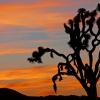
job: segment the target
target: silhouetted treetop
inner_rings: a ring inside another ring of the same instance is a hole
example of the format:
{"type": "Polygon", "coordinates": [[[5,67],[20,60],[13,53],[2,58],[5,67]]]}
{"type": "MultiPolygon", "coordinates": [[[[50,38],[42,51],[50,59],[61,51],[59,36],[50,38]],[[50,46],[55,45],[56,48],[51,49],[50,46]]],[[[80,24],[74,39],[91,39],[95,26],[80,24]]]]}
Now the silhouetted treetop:
{"type": "Polygon", "coordinates": [[[98,40],[96,39],[98,35],[98,32],[100,29],[100,23],[99,25],[100,21],[100,17],[99,16],[96,20],[97,12],[98,12],[100,8],[99,5],[100,7],[99,3],[97,8],[98,10],[96,10],[90,11],[92,12],[85,10],[87,9],[81,8],[79,9],[77,14],[74,18],[69,20],[68,23],[68,25],[67,25],[64,23],[65,32],[70,35],[70,40],[68,44],[75,50],[80,50],[78,51],[82,50],[86,50],[89,51],[87,52],[92,51],[96,49],[94,48],[100,44],[98,40]],[[89,39],[93,37],[94,36],[95,36],[95,40],[94,38],[93,42],[98,41],[96,45],[94,47],[94,43],[92,43],[93,48],[91,50],[87,49],[89,48],[89,39]],[[96,33],[93,31],[93,27],[94,29],[95,23],[98,27],[98,31],[96,33]]]}

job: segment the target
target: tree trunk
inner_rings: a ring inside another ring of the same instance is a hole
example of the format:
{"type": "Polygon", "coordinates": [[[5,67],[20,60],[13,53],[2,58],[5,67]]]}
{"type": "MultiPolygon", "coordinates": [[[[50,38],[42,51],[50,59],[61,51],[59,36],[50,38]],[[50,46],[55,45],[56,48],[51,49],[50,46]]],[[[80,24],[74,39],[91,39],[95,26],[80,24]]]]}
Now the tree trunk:
{"type": "Polygon", "coordinates": [[[89,89],[85,89],[88,96],[89,100],[97,100],[97,92],[96,83],[95,85],[93,81],[93,84],[89,85],[91,86],[87,88],[89,89]]]}

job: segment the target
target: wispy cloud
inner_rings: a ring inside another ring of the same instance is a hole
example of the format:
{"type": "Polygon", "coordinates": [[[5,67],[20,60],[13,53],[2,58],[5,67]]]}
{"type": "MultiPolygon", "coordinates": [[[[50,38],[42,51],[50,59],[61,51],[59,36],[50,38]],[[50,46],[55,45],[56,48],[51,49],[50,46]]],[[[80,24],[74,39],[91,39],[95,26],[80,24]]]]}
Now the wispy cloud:
{"type": "Polygon", "coordinates": [[[20,80],[21,79],[35,79],[48,78],[50,75],[50,73],[54,73],[54,72],[56,69],[56,67],[52,67],[51,65],[51,67],[47,66],[43,67],[39,66],[41,67],[35,67],[23,69],[25,68],[22,69],[20,69],[8,70],[0,71],[1,72],[0,77],[1,77],[0,80],[13,80],[16,79],[14,80],[18,79],[20,80]]]}
{"type": "Polygon", "coordinates": [[[32,51],[32,49],[20,49],[22,48],[18,49],[15,49],[11,48],[13,49],[9,49],[5,50],[5,49],[0,50],[0,55],[4,55],[13,54],[25,54],[33,52],[32,51]]]}
{"type": "MultiPolygon", "coordinates": [[[[72,94],[77,95],[81,95],[80,91],[83,95],[87,95],[86,94],[84,90],[77,80],[73,77],[63,77],[63,80],[61,82],[57,81],[57,85],[58,89],[57,94],[54,93],[52,80],[51,79],[53,75],[57,72],[57,67],[55,66],[38,66],[36,67],[29,68],[23,69],[16,69],[0,71],[0,87],[2,87],[11,88],[16,90],[24,94],[34,96],[38,96],[55,95],[61,95],[59,94],[66,95],[70,95],[72,94]]],[[[100,82],[98,84],[98,88],[100,88],[99,86],[100,82]]],[[[99,93],[100,93],[99,91],[98,93],[99,93]]],[[[100,94],[99,94],[97,95],[100,95],[100,94]]]]}
{"type": "MultiPolygon", "coordinates": [[[[23,2],[24,3],[8,3],[0,4],[0,24],[12,25],[19,26],[24,26],[36,28],[40,27],[46,29],[59,29],[59,26],[63,24],[66,21],[73,16],[72,13],[74,9],[75,11],[74,7],[75,9],[77,6],[77,10],[79,5],[80,8],[81,6],[87,4],[87,7],[89,3],[94,4],[94,1],[92,0],[93,1],[87,0],[86,2],[88,3],[83,2],[83,0],[78,1],[68,0],[69,1],[61,0],[57,1],[51,0],[41,0],[33,3],[27,3],[27,4],[23,2]],[[62,9],[64,10],[61,10],[62,9]]],[[[4,27],[7,28],[7,27],[8,26],[4,27]]]]}
{"type": "Polygon", "coordinates": [[[24,41],[25,40],[20,41],[22,40],[15,42],[17,41],[11,42],[13,41],[6,43],[0,43],[0,55],[6,55],[11,54],[9,55],[20,54],[31,54],[35,49],[36,51],[36,47],[32,46],[29,48],[28,45],[30,44],[34,44],[34,45],[38,44],[36,45],[40,44],[44,44],[44,43],[48,44],[49,42],[49,40],[43,39],[38,39],[34,40],[30,40],[24,41]],[[23,46],[26,45],[25,47],[23,46]]]}
{"type": "MultiPolygon", "coordinates": [[[[23,69],[16,69],[10,70],[0,71],[1,75],[0,73],[0,83],[1,81],[0,87],[3,87],[15,89],[25,94],[30,95],[40,96],[41,95],[50,95],[50,94],[54,95],[56,93],[54,93],[52,85],[53,85],[52,81],[51,80],[52,76],[56,73],[57,67],[55,66],[47,66],[43,67],[41,66],[39,67],[40,66],[36,67],[23,69]],[[31,93],[30,91],[31,88],[31,93]]],[[[57,80],[58,92],[59,95],[62,91],[62,95],[63,94],[69,93],[68,92],[73,90],[77,88],[78,89],[82,88],[81,87],[81,85],[77,82],[79,81],[73,80],[73,78],[64,77],[64,80],[62,82],[58,82],[57,80]],[[66,93],[65,92],[66,90],[66,93]]]]}
{"type": "Polygon", "coordinates": [[[59,23],[63,23],[63,21],[65,18],[65,12],[61,14],[58,12],[57,11],[53,12],[45,12],[45,10],[47,10],[49,8],[55,7],[56,10],[56,7],[63,7],[68,3],[61,2],[57,2],[51,1],[53,2],[47,1],[41,1],[41,2],[30,4],[8,4],[0,5],[0,9],[1,9],[0,11],[1,15],[0,17],[1,21],[0,19],[0,24],[14,25],[18,26],[16,25],[23,26],[38,27],[46,28],[44,29],[52,27],[53,28],[59,23]]]}

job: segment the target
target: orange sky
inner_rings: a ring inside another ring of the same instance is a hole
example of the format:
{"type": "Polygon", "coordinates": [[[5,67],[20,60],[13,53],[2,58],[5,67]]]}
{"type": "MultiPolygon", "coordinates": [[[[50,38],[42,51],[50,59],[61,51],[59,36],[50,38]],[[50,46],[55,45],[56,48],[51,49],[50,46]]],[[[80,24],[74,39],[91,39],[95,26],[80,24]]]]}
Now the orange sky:
{"type": "MultiPolygon", "coordinates": [[[[3,87],[5,88],[9,88],[14,89],[24,94],[31,96],[38,96],[42,95],[40,96],[51,95],[72,95],[70,94],[79,95],[86,95],[85,91],[84,90],[79,83],[74,77],[71,77],[63,76],[63,80],[61,82],[57,81],[57,83],[58,89],[57,94],[55,94],[53,88],[53,84],[51,80],[52,76],[56,73],[57,69],[57,67],[55,66],[47,66],[43,67],[39,66],[41,67],[35,67],[23,69],[19,69],[5,70],[0,72],[0,87],[3,88],[3,87]]],[[[98,84],[98,88],[100,88],[100,81],[98,84]]],[[[99,91],[98,89],[98,94],[100,97],[99,91]]]]}
{"type": "Polygon", "coordinates": [[[4,24],[19,26],[24,26],[37,28],[35,27],[41,27],[46,29],[46,28],[50,29],[48,28],[55,28],[55,24],[58,25],[56,24],[64,23],[64,21],[68,18],[72,17],[71,16],[71,13],[67,15],[67,17],[66,19],[66,15],[64,11],[62,14],[58,12],[46,12],[45,14],[44,10],[49,8],[56,7],[62,7],[66,5],[66,6],[69,5],[63,2],[62,3],[58,2],[47,2],[43,1],[45,2],[41,2],[34,4],[4,4],[0,5],[0,12],[1,14],[0,19],[3,19],[1,20],[0,20],[0,24],[4,24]]]}
{"type": "MultiPolygon", "coordinates": [[[[64,52],[67,56],[71,51],[71,50],[67,44],[68,40],[68,38],[65,32],[63,25],[65,23],[67,23],[68,19],[73,18],[74,15],[80,7],[84,7],[87,9],[95,9],[96,6],[98,2],[100,2],[99,0],[0,0],[0,88],[4,87],[11,88],[23,93],[23,94],[36,96],[45,95],[50,95],[55,94],[52,87],[52,83],[51,78],[57,70],[57,67],[55,66],[60,60],[62,61],[63,60],[56,57],[54,57],[58,60],[53,59],[52,61],[48,56],[48,55],[44,57],[44,62],[47,62],[45,63],[40,65],[36,64],[30,64],[27,60],[27,58],[32,55],[30,54],[39,46],[41,46],[53,48],[59,51],[60,52],[64,52]]],[[[58,88],[58,94],[65,95],[84,95],[85,93],[80,84],[72,77],[67,77],[61,82],[57,82],[58,88]]],[[[97,86],[100,88],[100,85],[97,86]]],[[[84,59],[85,55],[84,56],[83,55],[84,59]]],[[[100,89],[97,90],[100,91],[100,89]]]]}

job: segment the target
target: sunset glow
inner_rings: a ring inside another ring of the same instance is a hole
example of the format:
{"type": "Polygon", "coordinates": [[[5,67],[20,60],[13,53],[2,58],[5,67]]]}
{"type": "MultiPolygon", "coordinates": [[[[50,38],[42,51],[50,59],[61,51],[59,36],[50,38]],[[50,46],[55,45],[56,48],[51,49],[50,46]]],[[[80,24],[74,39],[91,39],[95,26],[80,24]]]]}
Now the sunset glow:
{"type": "MultiPolygon", "coordinates": [[[[68,19],[71,19],[76,13],[78,9],[78,8],[83,7],[87,9],[95,9],[96,6],[98,2],[100,2],[99,0],[0,0],[0,88],[6,87],[7,88],[11,88],[16,90],[24,94],[32,96],[36,96],[57,95],[86,95],[85,91],[83,89],[77,80],[73,77],[64,77],[64,80],[61,82],[57,82],[58,88],[57,94],[54,93],[52,86],[53,84],[51,80],[52,76],[57,72],[57,64],[60,60],[64,60],[55,56],[55,59],[51,60],[51,59],[48,54],[46,58],[44,55],[43,59],[44,63],[42,64],[30,64],[27,60],[28,57],[31,57],[31,53],[35,50],[40,46],[53,48],[67,55],[71,50],[69,46],[67,45],[68,39],[63,26],[64,23],[67,23],[68,19]]],[[[98,86],[100,89],[100,82],[98,82],[98,86]]],[[[87,61],[85,58],[84,62],[87,61]]],[[[100,96],[100,91],[98,95],[100,96]]]]}

